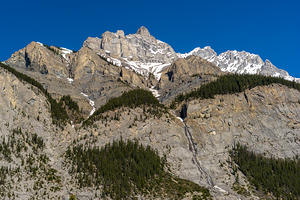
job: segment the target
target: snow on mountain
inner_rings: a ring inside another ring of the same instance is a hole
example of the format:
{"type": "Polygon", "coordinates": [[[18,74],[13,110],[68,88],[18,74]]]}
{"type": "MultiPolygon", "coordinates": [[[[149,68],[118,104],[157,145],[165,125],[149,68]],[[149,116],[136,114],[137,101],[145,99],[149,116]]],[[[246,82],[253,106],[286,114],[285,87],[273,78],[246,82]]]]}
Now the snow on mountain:
{"type": "Polygon", "coordinates": [[[178,57],[186,57],[191,55],[198,56],[208,61],[213,63],[219,67],[222,71],[241,74],[259,74],[268,76],[279,77],[283,78],[287,80],[300,82],[300,78],[295,78],[289,75],[286,71],[279,69],[272,64],[269,60],[263,61],[259,55],[254,54],[244,51],[237,51],[235,50],[231,51],[227,51],[218,55],[217,55],[215,51],[209,47],[202,48],[198,47],[188,53],[182,54],[177,54],[178,57]]]}
{"type": "Polygon", "coordinates": [[[63,57],[64,58],[67,60],[69,59],[65,56],[68,54],[71,54],[73,51],[69,49],[62,47],[60,47],[61,53],[61,54],[63,57]]]}
{"type": "Polygon", "coordinates": [[[227,72],[243,74],[259,74],[284,78],[288,80],[296,81],[300,81],[300,80],[291,76],[285,71],[277,68],[269,60],[263,61],[259,55],[258,55],[243,51],[227,51],[218,55],[212,48],[208,46],[203,48],[198,47],[187,53],[176,53],[171,46],[164,42],[158,40],[149,33],[148,29],[143,26],[134,34],[125,35],[123,31],[119,30],[115,33],[110,32],[108,31],[102,34],[102,38],[90,37],[84,42],[83,46],[91,49],[95,51],[109,62],[118,66],[123,66],[147,77],[151,72],[158,81],[161,76],[161,71],[166,67],[179,58],[184,58],[192,55],[200,57],[208,61],[213,63],[223,71],[227,72]]]}
{"type": "Polygon", "coordinates": [[[216,59],[217,55],[217,54],[211,47],[207,46],[202,49],[199,47],[198,47],[194,49],[188,53],[180,54],[182,53],[177,53],[177,56],[180,58],[185,58],[192,55],[199,56],[204,59],[210,62],[212,62],[216,59]]]}
{"type": "Polygon", "coordinates": [[[91,109],[89,116],[93,115],[96,110],[95,106],[95,102],[94,101],[90,99],[88,95],[82,92],[81,91],[81,95],[82,95],[88,100],[91,107],[92,107],[92,111],[91,109]]]}
{"type": "Polygon", "coordinates": [[[177,59],[176,53],[171,46],[164,42],[158,40],[149,33],[148,29],[142,26],[138,31],[134,34],[125,35],[123,31],[119,30],[116,33],[108,32],[103,33],[101,38],[90,37],[84,42],[83,46],[91,49],[97,52],[101,57],[106,59],[109,62],[115,65],[119,66],[123,66],[136,72],[147,77],[151,72],[155,77],[156,79],[160,79],[160,73],[162,69],[177,59]]]}

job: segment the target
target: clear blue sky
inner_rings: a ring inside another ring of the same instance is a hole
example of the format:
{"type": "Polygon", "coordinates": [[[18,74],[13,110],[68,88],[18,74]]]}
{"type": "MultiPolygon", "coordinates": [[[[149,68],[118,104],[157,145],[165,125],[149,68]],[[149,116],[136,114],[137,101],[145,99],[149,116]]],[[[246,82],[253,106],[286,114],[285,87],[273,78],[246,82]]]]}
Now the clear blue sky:
{"type": "Polygon", "coordinates": [[[177,1],[161,0],[121,0],[100,0],[62,1],[53,0],[49,1],[43,0],[18,0],[16,1],[2,1],[0,16],[1,21],[0,40],[0,60],[5,60],[15,51],[22,48],[32,41],[39,41],[46,44],[60,46],[76,50],[80,48],[84,40],[89,36],[100,36],[106,30],[115,31],[119,29],[125,30],[125,34],[134,33],[142,25],[146,26],[155,37],[170,44],[176,51],[187,52],[198,46],[211,46],[218,53],[228,50],[243,50],[258,54],[264,59],[269,59],[276,66],[286,70],[293,76],[300,77],[300,0],[294,0],[214,0],[196,1],[186,0],[177,1]]]}

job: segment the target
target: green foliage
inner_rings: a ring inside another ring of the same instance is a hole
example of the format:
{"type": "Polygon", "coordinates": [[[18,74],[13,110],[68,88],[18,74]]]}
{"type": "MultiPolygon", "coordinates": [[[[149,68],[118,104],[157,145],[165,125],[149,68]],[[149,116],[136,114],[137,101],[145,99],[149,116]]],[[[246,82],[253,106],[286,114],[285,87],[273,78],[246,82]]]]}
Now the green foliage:
{"type": "Polygon", "coordinates": [[[79,112],[79,107],[77,103],[78,102],[73,101],[70,96],[71,95],[66,95],[68,96],[64,96],[61,98],[59,103],[63,104],[69,108],[67,109],[73,110],[75,112],[79,112]]]}
{"type": "Polygon", "coordinates": [[[0,185],[5,185],[7,177],[7,175],[9,172],[9,171],[8,167],[2,166],[0,168],[0,185]]]}
{"type": "Polygon", "coordinates": [[[71,120],[75,123],[80,123],[83,119],[83,118],[79,109],[77,102],[73,101],[69,94],[68,96],[64,96],[60,99],[59,103],[66,111],[70,120],[71,120]]]}
{"type": "Polygon", "coordinates": [[[109,100],[106,104],[102,106],[91,116],[83,123],[84,126],[89,125],[90,125],[95,121],[99,119],[101,114],[108,111],[117,109],[123,107],[135,108],[144,105],[150,106],[155,110],[151,110],[151,112],[156,114],[160,112],[160,110],[165,109],[163,105],[159,103],[159,101],[155,98],[151,92],[143,89],[135,89],[124,93],[119,97],[113,98],[109,100]]]}
{"type": "Polygon", "coordinates": [[[239,168],[245,175],[248,179],[250,183],[254,185],[257,189],[263,191],[267,193],[269,192],[273,194],[277,199],[300,199],[300,159],[283,159],[267,158],[262,155],[258,154],[248,150],[247,147],[239,144],[236,144],[230,153],[232,159],[239,167],[239,168]]]}
{"type": "Polygon", "coordinates": [[[282,78],[266,76],[258,75],[253,75],[245,74],[241,75],[237,74],[228,74],[230,75],[225,75],[218,78],[217,80],[201,86],[200,88],[186,94],[178,95],[172,103],[170,107],[175,108],[177,104],[181,102],[186,100],[199,98],[201,99],[214,98],[215,95],[231,94],[245,91],[247,89],[251,89],[257,86],[269,85],[275,83],[281,84],[300,91],[300,84],[298,83],[289,81],[282,78]]]}
{"type": "Polygon", "coordinates": [[[69,200],[76,200],[76,196],[72,194],[71,194],[69,198],[69,200]]]}
{"type": "Polygon", "coordinates": [[[137,194],[152,195],[166,195],[172,199],[180,199],[187,193],[197,191],[201,192],[204,199],[209,198],[210,196],[208,190],[203,188],[196,184],[188,181],[177,178],[164,171],[166,163],[165,158],[160,158],[156,151],[152,150],[149,146],[145,147],[135,142],[130,141],[126,142],[122,140],[118,142],[114,141],[112,144],[108,144],[102,148],[79,145],[73,147],[69,147],[66,153],[66,158],[71,161],[70,173],[75,175],[78,181],[79,187],[98,187],[103,186],[103,197],[110,197],[113,199],[127,199],[132,197],[137,194]]]}
{"type": "Polygon", "coordinates": [[[36,87],[45,95],[51,106],[51,116],[53,120],[53,123],[60,125],[64,125],[68,119],[68,116],[65,109],[64,109],[60,103],[57,103],[57,101],[51,97],[51,96],[48,92],[39,82],[32,78],[20,72],[9,66],[2,63],[0,63],[0,67],[1,67],[13,74],[20,80],[28,83],[36,87]]]}

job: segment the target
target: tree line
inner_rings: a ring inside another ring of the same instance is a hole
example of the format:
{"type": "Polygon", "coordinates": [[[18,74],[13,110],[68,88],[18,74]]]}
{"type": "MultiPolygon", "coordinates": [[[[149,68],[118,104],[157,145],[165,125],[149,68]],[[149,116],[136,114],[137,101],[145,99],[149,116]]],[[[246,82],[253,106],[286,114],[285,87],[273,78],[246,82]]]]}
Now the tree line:
{"type": "Polygon", "coordinates": [[[262,191],[266,193],[271,193],[278,199],[288,199],[286,200],[299,199],[300,197],[300,159],[297,157],[293,159],[287,158],[283,159],[273,158],[274,157],[268,158],[249,150],[246,146],[240,144],[236,144],[230,152],[230,155],[233,161],[238,165],[239,169],[248,179],[251,184],[254,185],[257,190],[262,191]]]}
{"type": "Polygon", "coordinates": [[[185,94],[181,94],[177,96],[170,106],[172,109],[176,107],[177,104],[187,100],[201,98],[199,99],[203,99],[214,98],[215,95],[220,95],[237,93],[245,91],[247,89],[251,89],[258,86],[270,85],[275,83],[287,86],[287,87],[296,89],[300,91],[300,84],[295,82],[289,81],[282,78],[266,76],[259,75],[241,74],[230,74],[224,75],[219,77],[218,79],[207,84],[203,85],[199,88],[193,91],[189,92],[185,94]]]}

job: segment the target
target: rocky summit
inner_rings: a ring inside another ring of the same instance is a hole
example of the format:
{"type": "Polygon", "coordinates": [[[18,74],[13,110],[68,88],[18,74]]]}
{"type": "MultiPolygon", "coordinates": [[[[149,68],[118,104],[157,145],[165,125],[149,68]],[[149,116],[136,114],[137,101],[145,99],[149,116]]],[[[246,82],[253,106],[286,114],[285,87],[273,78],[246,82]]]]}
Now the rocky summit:
{"type": "Polygon", "coordinates": [[[218,55],[211,47],[197,48],[188,53],[177,53],[170,45],[155,38],[146,27],[142,26],[133,34],[126,35],[121,29],[115,33],[107,31],[99,37],[88,37],[78,51],[37,42],[32,42],[22,49],[17,51],[7,60],[0,63],[0,199],[62,199],[66,200],[111,199],[216,199],[224,200],[253,199],[299,199],[300,141],[300,88],[299,79],[292,77],[285,71],[277,68],[269,60],[263,61],[259,55],[246,52],[227,51],[218,55]]]}

